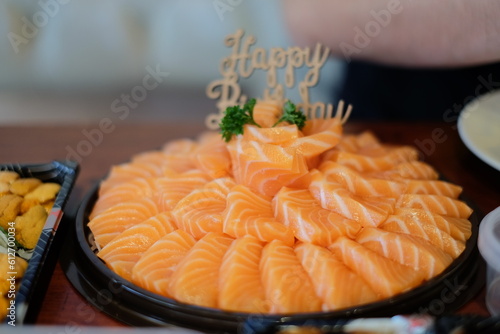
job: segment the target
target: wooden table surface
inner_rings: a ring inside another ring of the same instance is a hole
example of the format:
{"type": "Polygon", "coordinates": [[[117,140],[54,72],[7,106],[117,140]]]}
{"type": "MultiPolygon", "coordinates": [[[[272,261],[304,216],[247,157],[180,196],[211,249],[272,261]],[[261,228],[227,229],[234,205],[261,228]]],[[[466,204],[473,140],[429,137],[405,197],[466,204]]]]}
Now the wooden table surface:
{"type": "MultiPolygon", "coordinates": [[[[169,140],[194,136],[204,129],[204,124],[135,123],[104,123],[99,124],[61,125],[38,125],[0,126],[1,145],[0,150],[0,163],[23,163],[44,162],[69,158],[80,161],[80,172],[66,211],[66,217],[73,217],[82,198],[96,182],[106,174],[112,165],[125,162],[134,154],[157,148],[169,140]]],[[[496,208],[500,203],[500,173],[477,158],[466,148],[460,139],[455,124],[449,123],[359,123],[349,122],[344,131],[355,133],[370,129],[384,142],[413,145],[419,148],[423,160],[431,164],[449,180],[462,186],[465,194],[478,208],[480,217],[496,208]]],[[[113,326],[125,326],[119,322],[95,309],[87,300],[76,291],[66,277],[59,262],[55,268],[46,293],[42,300],[41,309],[35,323],[46,325],[113,326]]],[[[475,297],[457,312],[464,314],[489,315],[484,303],[484,287],[475,297]]]]}

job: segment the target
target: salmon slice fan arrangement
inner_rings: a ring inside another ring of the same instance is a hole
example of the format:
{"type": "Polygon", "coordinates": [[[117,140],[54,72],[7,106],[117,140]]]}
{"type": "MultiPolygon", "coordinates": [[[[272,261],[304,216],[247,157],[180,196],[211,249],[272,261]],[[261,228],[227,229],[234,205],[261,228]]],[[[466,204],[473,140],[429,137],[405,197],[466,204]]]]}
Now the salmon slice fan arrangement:
{"type": "Polygon", "coordinates": [[[174,298],[185,303],[208,307],[218,307],[220,269],[224,256],[234,239],[221,233],[214,232],[210,232],[197,242],[195,244],[178,264],[176,269],[171,276],[167,292],[174,298]]]}
{"type": "Polygon", "coordinates": [[[234,240],[224,256],[219,273],[219,285],[218,306],[222,309],[232,311],[254,313],[268,313],[270,307],[266,302],[264,287],[261,279],[260,268],[260,261],[264,244],[265,243],[250,235],[245,236],[234,240]]]}
{"type": "Polygon", "coordinates": [[[138,286],[166,297],[172,297],[168,292],[168,287],[170,283],[170,278],[176,269],[177,266],[186,255],[191,248],[196,244],[196,240],[189,234],[181,230],[175,230],[156,241],[142,254],[132,268],[132,276],[131,281],[138,286]]]}
{"type": "Polygon", "coordinates": [[[172,216],[169,212],[163,212],[125,230],[108,243],[98,252],[98,256],[102,259],[118,274],[126,279],[130,280],[132,275],[132,268],[142,255],[153,244],[162,237],[176,229],[176,225],[172,216]]]}
{"type": "Polygon", "coordinates": [[[326,248],[309,243],[301,243],[294,249],[302,265],[308,274],[313,284],[316,294],[322,299],[322,311],[332,311],[350,307],[353,305],[361,305],[376,301],[381,298],[360,276],[350,269],[326,248]]]}
{"type": "Polygon", "coordinates": [[[230,112],[244,113],[248,120],[241,124],[230,118],[221,121],[221,132],[206,131],[194,139],[179,139],[166,143],[157,150],[136,154],[129,162],[112,167],[100,185],[98,196],[90,213],[88,225],[97,246],[96,255],[115,273],[143,289],[181,303],[232,312],[260,314],[288,314],[342,310],[365,305],[400,295],[417,287],[446,271],[463,252],[472,234],[471,209],[460,197],[463,188],[441,178],[432,166],[420,160],[417,149],[410,146],[382,143],[373,132],[367,131],[358,134],[344,133],[343,125],[350,112],[339,111],[331,118],[307,118],[292,104],[273,101],[251,101],[242,107],[227,108],[226,118],[230,112]]]}
{"type": "Polygon", "coordinates": [[[291,229],[285,224],[276,220],[273,211],[271,202],[272,198],[255,193],[250,189],[242,185],[236,185],[231,190],[227,196],[226,200],[227,206],[223,214],[223,232],[228,234],[236,238],[243,237],[247,235],[251,235],[262,241],[280,240],[291,246],[294,242],[294,235],[291,229]]]}

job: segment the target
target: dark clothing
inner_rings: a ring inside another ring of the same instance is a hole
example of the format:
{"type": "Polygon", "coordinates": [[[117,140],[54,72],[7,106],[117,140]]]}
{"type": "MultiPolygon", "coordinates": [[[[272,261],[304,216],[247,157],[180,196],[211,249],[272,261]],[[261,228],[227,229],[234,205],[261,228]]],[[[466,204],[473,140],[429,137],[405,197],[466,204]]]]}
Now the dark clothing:
{"type": "Polygon", "coordinates": [[[500,88],[500,63],[489,65],[456,69],[412,69],[391,67],[362,62],[352,62],[348,64],[345,82],[339,98],[353,105],[352,119],[377,120],[421,120],[452,121],[457,119],[459,112],[463,106],[474,98],[489,91],[500,88]]]}

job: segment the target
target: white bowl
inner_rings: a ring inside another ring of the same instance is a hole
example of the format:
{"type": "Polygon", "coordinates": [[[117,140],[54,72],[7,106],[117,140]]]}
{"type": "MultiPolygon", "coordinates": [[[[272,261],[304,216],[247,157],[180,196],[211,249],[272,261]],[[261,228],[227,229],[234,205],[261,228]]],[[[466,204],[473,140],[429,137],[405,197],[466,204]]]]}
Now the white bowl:
{"type": "Polygon", "coordinates": [[[481,222],[479,227],[478,244],[479,251],[487,263],[487,275],[486,282],[487,286],[486,299],[486,304],[488,309],[492,315],[500,315],[500,206],[485,216],[481,222]]]}

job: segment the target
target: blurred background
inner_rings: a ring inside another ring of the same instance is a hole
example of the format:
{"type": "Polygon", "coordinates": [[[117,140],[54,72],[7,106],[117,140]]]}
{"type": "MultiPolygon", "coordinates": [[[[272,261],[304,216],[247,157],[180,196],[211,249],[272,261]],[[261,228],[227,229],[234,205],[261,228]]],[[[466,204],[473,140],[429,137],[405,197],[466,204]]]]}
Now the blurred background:
{"type": "MultiPolygon", "coordinates": [[[[126,121],[158,120],[175,121],[203,120],[210,113],[217,112],[214,101],[206,96],[205,89],[209,83],[222,77],[219,71],[220,61],[231,53],[231,49],[224,45],[224,37],[243,27],[247,35],[255,35],[257,42],[254,47],[286,47],[294,45],[284,24],[279,1],[217,0],[166,1],[146,0],[0,0],[0,102],[0,124],[27,123],[54,123],[91,122],[113,115],[114,111],[129,109],[127,113],[114,113],[126,121]],[[141,99],[130,101],[130,95],[133,89],[137,95],[141,99]],[[147,85],[154,88],[146,90],[134,87],[144,86],[145,77],[147,85]],[[151,80],[156,74],[160,80],[151,80]]],[[[344,66],[340,61],[330,59],[322,71],[319,85],[311,91],[311,101],[337,103],[336,91],[342,78],[344,66]]],[[[264,73],[257,73],[250,78],[240,80],[243,92],[249,96],[261,96],[266,85],[264,73]]],[[[293,100],[299,99],[298,92],[291,90],[286,95],[293,100]]],[[[296,82],[301,80],[306,69],[298,70],[296,82]]]]}

